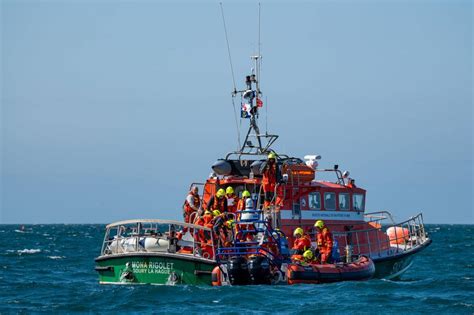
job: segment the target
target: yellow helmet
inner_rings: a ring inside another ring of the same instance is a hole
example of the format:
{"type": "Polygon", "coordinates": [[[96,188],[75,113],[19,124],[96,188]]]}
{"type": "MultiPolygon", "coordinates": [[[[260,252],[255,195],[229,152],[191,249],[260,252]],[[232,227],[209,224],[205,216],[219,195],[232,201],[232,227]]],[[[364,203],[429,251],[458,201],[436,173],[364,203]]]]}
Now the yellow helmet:
{"type": "Polygon", "coordinates": [[[321,220],[317,220],[314,225],[316,227],[322,229],[325,225],[323,221],[321,220]]]}
{"type": "Polygon", "coordinates": [[[206,215],[210,215],[211,213],[211,212],[207,210],[203,213],[206,215]]]}
{"type": "Polygon", "coordinates": [[[306,250],[303,254],[304,259],[308,260],[312,260],[314,256],[311,250],[306,250]]]}
{"type": "Polygon", "coordinates": [[[251,195],[249,191],[247,190],[246,190],[242,192],[242,197],[250,197],[251,195]]]}
{"type": "Polygon", "coordinates": [[[233,194],[234,192],[234,191],[233,187],[230,186],[226,188],[226,194],[233,194]]]}
{"type": "Polygon", "coordinates": [[[218,216],[222,213],[218,210],[213,210],[212,214],[214,215],[212,216],[218,216]]]}
{"type": "Polygon", "coordinates": [[[295,229],[293,233],[293,236],[297,237],[295,236],[298,235],[298,234],[302,236],[304,232],[302,228],[300,227],[299,227],[295,229]]]}
{"type": "Polygon", "coordinates": [[[225,196],[225,190],[221,188],[221,189],[218,190],[216,194],[216,196],[220,198],[221,197],[225,196]]]}
{"type": "Polygon", "coordinates": [[[276,159],[276,154],[274,152],[270,152],[267,157],[269,159],[276,159]]]}

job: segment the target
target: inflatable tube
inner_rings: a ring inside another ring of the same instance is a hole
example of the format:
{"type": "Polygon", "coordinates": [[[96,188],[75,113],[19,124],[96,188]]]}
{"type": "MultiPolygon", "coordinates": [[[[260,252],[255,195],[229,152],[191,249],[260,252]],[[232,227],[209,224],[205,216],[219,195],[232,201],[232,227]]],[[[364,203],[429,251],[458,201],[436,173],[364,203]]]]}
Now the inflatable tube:
{"type": "Polygon", "coordinates": [[[392,244],[405,244],[409,239],[409,230],[405,228],[399,227],[389,227],[386,232],[390,240],[391,245],[392,244]]]}
{"type": "Polygon", "coordinates": [[[357,281],[370,279],[375,274],[375,267],[373,261],[369,258],[365,256],[362,256],[352,263],[336,264],[312,264],[304,266],[300,264],[288,264],[287,277],[288,284],[311,283],[324,283],[346,281],[357,281]]]}
{"type": "Polygon", "coordinates": [[[213,270],[211,275],[212,285],[213,286],[222,286],[222,272],[219,266],[216,266],[213,270]]]}

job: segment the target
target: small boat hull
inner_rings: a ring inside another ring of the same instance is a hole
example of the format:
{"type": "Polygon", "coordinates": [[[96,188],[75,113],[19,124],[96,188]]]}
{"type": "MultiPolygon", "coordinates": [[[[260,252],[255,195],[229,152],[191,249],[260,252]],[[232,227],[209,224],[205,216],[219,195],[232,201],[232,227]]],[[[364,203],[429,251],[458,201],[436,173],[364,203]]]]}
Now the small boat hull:
{"type": "Polygon", "coordinates": [[[288,284],[295,284],[306,283],[310,284],[325,283],[345,281],[356,281],[367,280],[373,277],[375,270],[375,266],[372,260],[366,256],[362,256],[352,263],[336,264],[313,264],[304,266],[299,264],[292,264],[288,265],[287,276],[288,284]]]}
{"type": "Polygon", "coordinates": [[[122,254],[97,257],[95,270],[99,273],[99,282],[102,284],[148,284],[171,285],[185,284],[194,285],[211,285],[211,276],[212,270],[216,265],[214,261],[200,258],[164,253],[135,253],[131,254],[122,254]]]}

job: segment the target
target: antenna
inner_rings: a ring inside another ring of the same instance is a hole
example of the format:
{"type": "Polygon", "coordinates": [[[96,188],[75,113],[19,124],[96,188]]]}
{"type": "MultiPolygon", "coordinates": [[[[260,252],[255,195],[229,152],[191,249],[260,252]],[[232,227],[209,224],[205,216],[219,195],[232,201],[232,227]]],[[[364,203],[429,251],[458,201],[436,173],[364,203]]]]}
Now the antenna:
{"type": "Polygon", "coordinates": [[[233,67],[230,48],[227,31],[225,20],[224,12],[222,2],[220,2],[221,13],[222,17],[225,34],[226,41],[228,53],[229,61],[231,72],[233,83],[232,102],[233,107],[234,115],[237,131],[238,147],[242,146],[241,145],[240,138],[240,130],[239,126],[234,98],[237,93],[235,77],[233,67]]]}

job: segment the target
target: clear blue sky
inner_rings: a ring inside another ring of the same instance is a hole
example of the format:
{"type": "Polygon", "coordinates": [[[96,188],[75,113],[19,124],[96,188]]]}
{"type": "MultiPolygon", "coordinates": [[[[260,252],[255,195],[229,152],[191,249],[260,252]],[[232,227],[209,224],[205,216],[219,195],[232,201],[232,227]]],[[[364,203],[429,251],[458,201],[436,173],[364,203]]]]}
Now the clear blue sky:
{"type": "MultiPolygon", "coordinates": [[[[180,218],[181,205],[191,182],[205,180],[213,162],[237,146],[230,95],[232,84],[218,2],[102,1],[2,1],[1,5],[1,223],[105,223],[128,218],[180,218]]],[[[472,1],[360,1],[262,2],[262,89],[268,101],[269,130],[281,135],[276,150],[301,157],[310,153],[322,154],[321,166],[340,165],[351,172],[357,183],[368,190],[367,207],[371,210],[389,209],[401,220],[422,210],[428,223],[473,223],[473,138],[472,1]]],[[[224,3],[236,77],[239,84],[250,69],[250,56],[256,49],[257,6],[255,2],[224,3]]]]}

